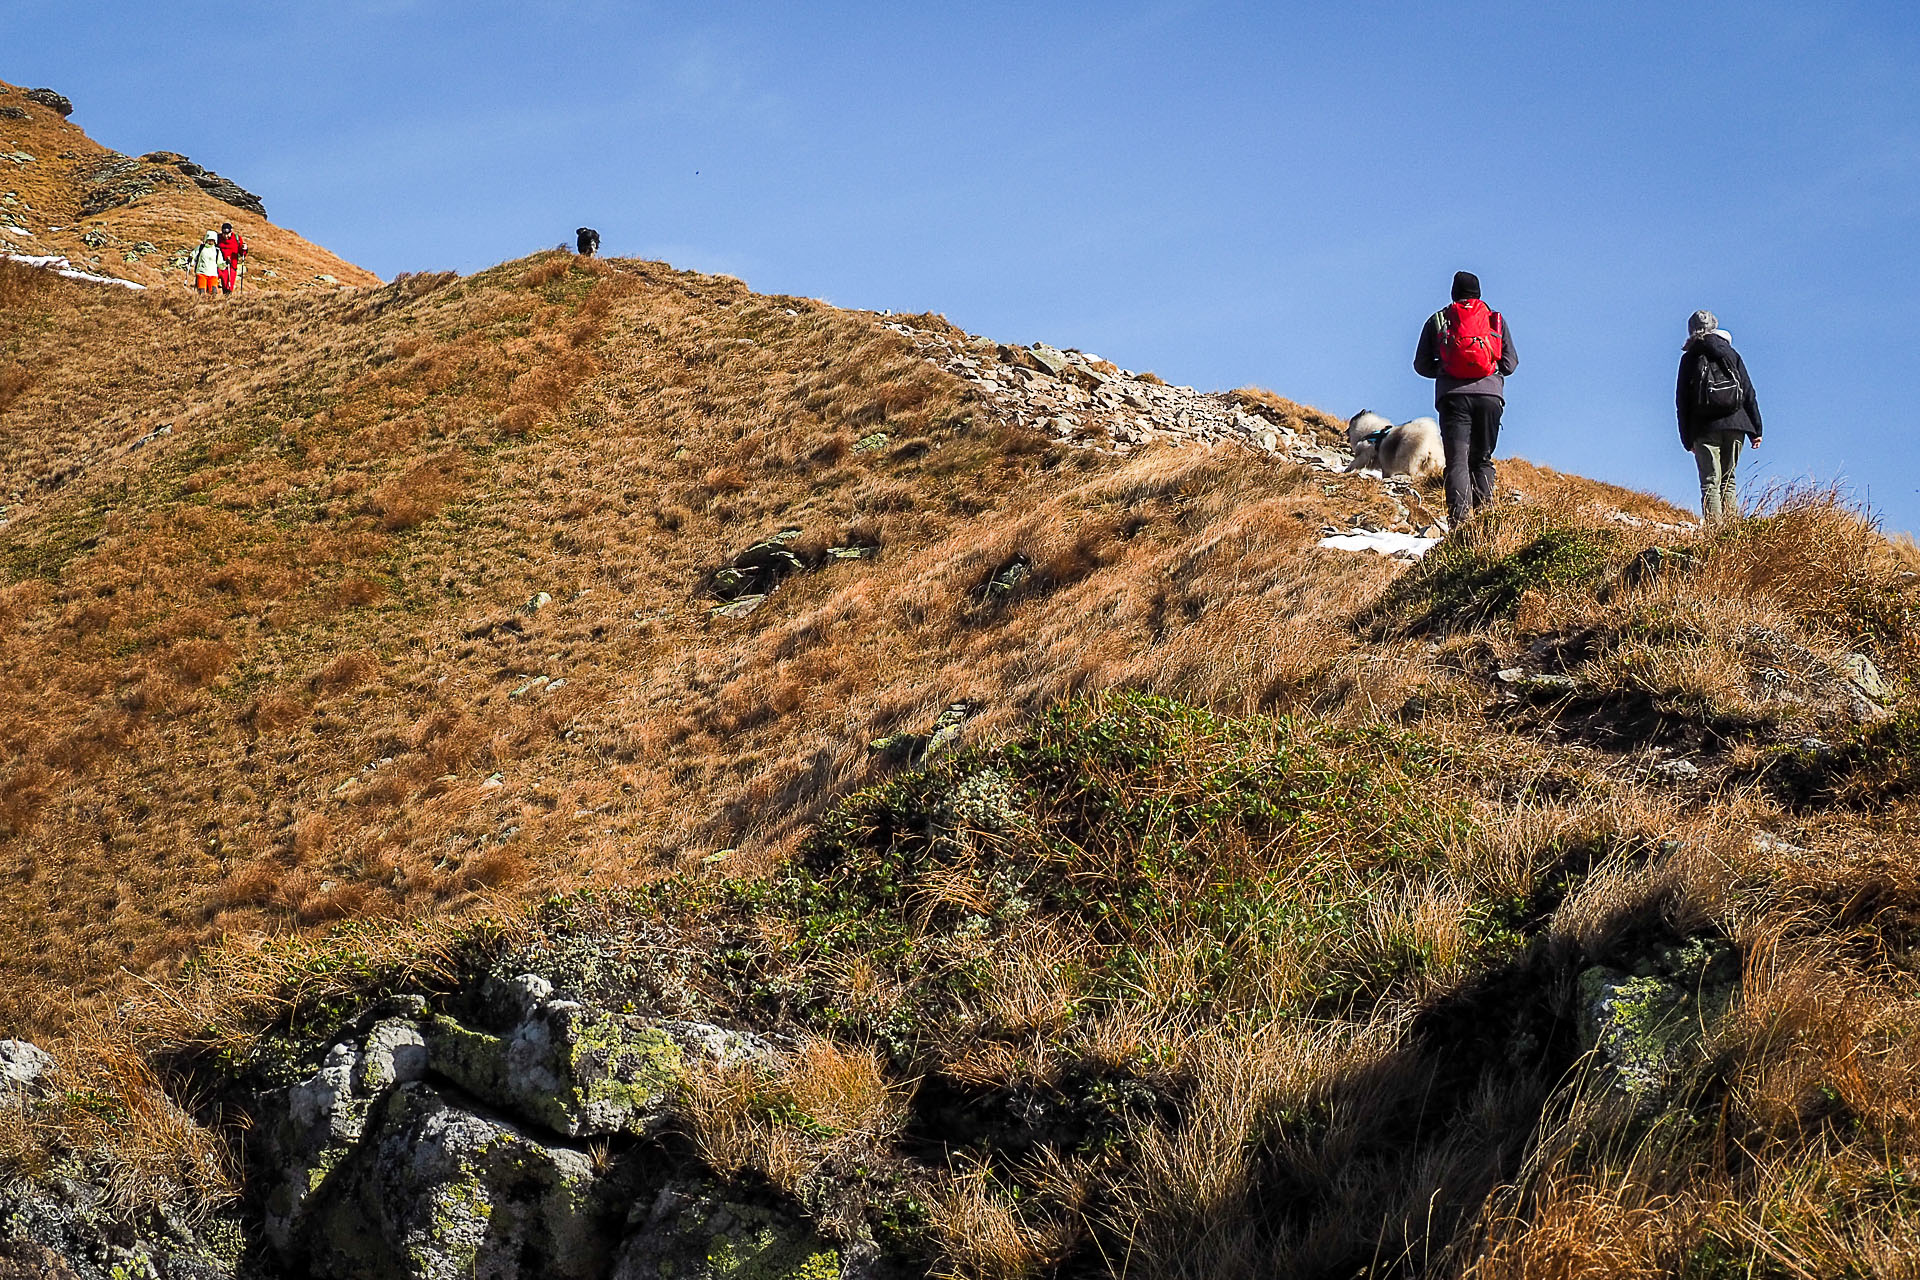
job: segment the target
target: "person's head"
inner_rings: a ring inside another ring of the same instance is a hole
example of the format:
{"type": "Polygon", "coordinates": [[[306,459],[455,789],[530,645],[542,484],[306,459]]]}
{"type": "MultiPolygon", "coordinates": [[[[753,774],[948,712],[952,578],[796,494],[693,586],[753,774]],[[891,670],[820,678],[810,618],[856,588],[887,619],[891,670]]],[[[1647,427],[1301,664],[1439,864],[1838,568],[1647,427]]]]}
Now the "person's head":
{"type": "Polygon", "coordinates": [[[232,233],[233,228],[231,223],[223,223],[220,229],[220,234],[224,236],[232,233]]]}
{"type": "Polygon", "coordinates": [[[208,231],[204,238],[204,243],[212,243],[216,241],[217,237],[216,232],[208,231]]]}
{"type": "Polygon", "coordinates": [[[1453,278],[1451,297],[1455,302],[1481,298],[1481,286],[1478,277],[1471,272],[1457,271],[1453,278]]]}
{"type": "Polygon", "coordinates": [[[1697,337],[1714,331],[1720,326],[1717,317],[1710,311],[1701,308],[1691,315],[1688,322],[1688,338],[1697,337]]]}

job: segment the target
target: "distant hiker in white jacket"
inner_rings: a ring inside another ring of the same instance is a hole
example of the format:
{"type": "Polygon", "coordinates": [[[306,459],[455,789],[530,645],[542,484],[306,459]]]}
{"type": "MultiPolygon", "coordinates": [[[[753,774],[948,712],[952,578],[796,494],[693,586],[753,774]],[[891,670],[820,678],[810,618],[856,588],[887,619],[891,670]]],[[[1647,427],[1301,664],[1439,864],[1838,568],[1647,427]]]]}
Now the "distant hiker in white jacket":
{"type": "Polygon", "coordinates": [[[219,273],[222,263],[222,256],[218,246],[216,233],[209,231],[204,240],[191,254],[188,267],[189,272],[194,278],[194,286],[197,291],[209,295],[216,293],[220,287],[219,273]]]}

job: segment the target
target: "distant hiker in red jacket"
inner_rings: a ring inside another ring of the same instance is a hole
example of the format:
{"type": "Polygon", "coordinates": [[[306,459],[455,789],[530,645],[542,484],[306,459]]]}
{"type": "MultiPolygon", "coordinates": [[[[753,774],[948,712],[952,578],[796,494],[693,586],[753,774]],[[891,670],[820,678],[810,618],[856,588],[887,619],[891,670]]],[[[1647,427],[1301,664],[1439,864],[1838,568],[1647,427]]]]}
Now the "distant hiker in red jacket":
{"type": "Polygon", "coordinates": [[[188,269],[193,278],[195,290],[210,295],[218,289],[222,259],[215,232],[209,231],[201,244],[191,251],[189,256],[188,269]]]}
{"type": "Polygon", "coordinates": [[[1763,429],[1757,398],[1744,363],[1712,312],[1701,310],[1692,314],[1677,379],[1676,406],[1681,443],[1695,455],[1701,487],[1703,523],[1711,525],[1736,518],[1739,514],[1735,474],[1741,450],[1749,440],[1754,448],[1760,447],[1763,429]]]}
{"type": "Polygon", "coordinates": [[[222,258],[218,276],[222,290],[229,295],[237,288],[240,265],[247,253],[245,240],[237,234],[230,223],[224,223],[215,242],[222,258]]]}
{"type": "Polygon", "coordinates": [[[1436,380],[1436,401],[1445,460],[1445,487],[1450,529],[1460,527],[1475,509],[1492,499],[1497,476],[1491,459],[1497,444],[1504,407],[1504,378],[1516,371],[1518,359],[1511,332],[1503,317],[1485,305],[1478,276],[1464,271],[1454,274],[1451,305],[1432,315],[1421,333],[1413,365],[1419,375],[1436,380]]]}

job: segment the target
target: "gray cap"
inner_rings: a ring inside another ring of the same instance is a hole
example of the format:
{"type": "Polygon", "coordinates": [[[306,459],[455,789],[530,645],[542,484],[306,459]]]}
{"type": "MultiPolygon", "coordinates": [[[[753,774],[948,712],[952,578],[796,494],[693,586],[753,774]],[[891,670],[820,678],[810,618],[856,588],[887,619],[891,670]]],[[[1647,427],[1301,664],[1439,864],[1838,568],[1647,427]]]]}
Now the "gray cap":
{"type": "Polygon", "coordinates": [[[1693,313],[1688,322],[1688,331],[1690,337],[1713,331],[1719,327],[1719,323],[1714,314],[1709,311],[1702,309],[1693,313]]]}

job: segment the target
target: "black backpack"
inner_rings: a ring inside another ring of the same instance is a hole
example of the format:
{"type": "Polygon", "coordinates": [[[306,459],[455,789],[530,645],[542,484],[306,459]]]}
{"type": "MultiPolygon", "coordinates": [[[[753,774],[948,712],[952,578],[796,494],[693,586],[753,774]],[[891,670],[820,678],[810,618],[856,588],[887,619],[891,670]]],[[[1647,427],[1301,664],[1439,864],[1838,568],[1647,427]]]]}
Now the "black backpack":
{"type": "Polygon", "coordinates": [[[1731,363],[1705,351],[1700,351],[1695,396],[1695,407],[1699,417],[1710,419],[1728,416],[1744,405],[1744,391],[1731,363]]]}

